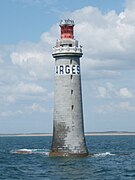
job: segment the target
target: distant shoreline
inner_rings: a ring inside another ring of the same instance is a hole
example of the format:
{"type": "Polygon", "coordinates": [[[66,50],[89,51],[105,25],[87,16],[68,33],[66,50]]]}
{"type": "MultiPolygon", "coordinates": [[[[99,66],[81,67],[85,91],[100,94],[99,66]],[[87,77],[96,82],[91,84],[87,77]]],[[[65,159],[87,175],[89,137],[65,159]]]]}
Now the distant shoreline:
{"type": "MultiPolygon", "coordinates": [[[[86,135],[84,136],[131,136],[129,135],[135,136],[135,132],[88,132],[84,134],[86,135]]],[[[34,137],[38,136],[36,137],[43,136],[52,136],[52,133],[21,133],[19,134],[0,134],[0,137],[32,137],[36,136],[34,137]]]]}

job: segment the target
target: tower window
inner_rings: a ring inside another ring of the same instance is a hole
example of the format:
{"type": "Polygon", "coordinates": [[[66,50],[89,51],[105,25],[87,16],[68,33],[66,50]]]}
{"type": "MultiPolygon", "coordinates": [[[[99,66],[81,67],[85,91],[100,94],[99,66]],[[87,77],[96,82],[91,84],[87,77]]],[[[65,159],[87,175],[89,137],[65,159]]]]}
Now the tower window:
{"type": "Polygon", "coordinates": [[[72,105],[71,108],[72,111],[74,109],[74,105],[72,105]]]}
{"type": "Polygon", "coordinates": [[[73,90],[71,88],[71,94],[73,94],[73,90]]]}
{"type": "Polygon", "coordinates": [[[71,75],[71,80],[73,77],[73,75],[71,75]]]}
{"type": "Polygon", "coordinates": [[[70,59],[70,64],[72,64],[72,59],[70,59]]]}

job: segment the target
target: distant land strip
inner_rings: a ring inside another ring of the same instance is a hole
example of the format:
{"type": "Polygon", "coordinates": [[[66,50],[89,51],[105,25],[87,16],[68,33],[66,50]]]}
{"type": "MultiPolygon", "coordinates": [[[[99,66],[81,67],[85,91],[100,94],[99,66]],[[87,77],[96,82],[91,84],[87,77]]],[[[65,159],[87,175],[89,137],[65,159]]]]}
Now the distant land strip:
{"type": "MultiPolygon", "coordinates": [[[[85,136],[125,136],[134,135],[135,137],[135,132],[120,131],[108,131],[106,132],[87,132],[86,131],[85,136]]],[[[52,136],[52,133],[18,133],[16,134],[0,134],[0,137],[18,137],[33,136],[52,136]]]]}

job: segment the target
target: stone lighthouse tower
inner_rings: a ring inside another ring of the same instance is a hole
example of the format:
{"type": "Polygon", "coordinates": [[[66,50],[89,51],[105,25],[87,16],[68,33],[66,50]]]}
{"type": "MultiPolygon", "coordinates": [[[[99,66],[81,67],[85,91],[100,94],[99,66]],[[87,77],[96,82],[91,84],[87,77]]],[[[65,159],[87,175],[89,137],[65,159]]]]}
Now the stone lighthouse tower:
{"type": "Polygon", "coordinates": [[[55,59],[55,82],[54,101],[53,134],[52,145],[50,153],[50,156],[88,156],[88,151],[86,145],[84,133],[83,116],[82,96],[81,83],[80,61],[80,57],[82,57],[82,50],[81,46],[78,46],[78,41],[74,39],[74,34],[73,30],[74,26],[74,20],[61,20],[60,25],[61,31],[61,35],[60,40],[57,41],[52,54],[55,59]]]}

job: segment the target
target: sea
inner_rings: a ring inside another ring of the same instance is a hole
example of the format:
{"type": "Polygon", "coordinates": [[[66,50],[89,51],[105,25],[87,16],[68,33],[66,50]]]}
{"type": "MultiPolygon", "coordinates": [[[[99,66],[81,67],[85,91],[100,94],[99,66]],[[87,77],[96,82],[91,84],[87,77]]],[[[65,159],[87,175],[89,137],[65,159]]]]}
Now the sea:
{"type": "Polygon", "coordinates": [[[34,137],[0,137],[0,180],[56,180],[135,180],[135,136],[86,136],[87,145],[89,150],[89,156],[81,158],[55,157],[50,157],[48,156],[51,144],[51,137],[41,136],[43,137],[38,136],[34,137]],[[26,154],[18,154],[17,152],[21,150],[26,151],[26,154]]]}

